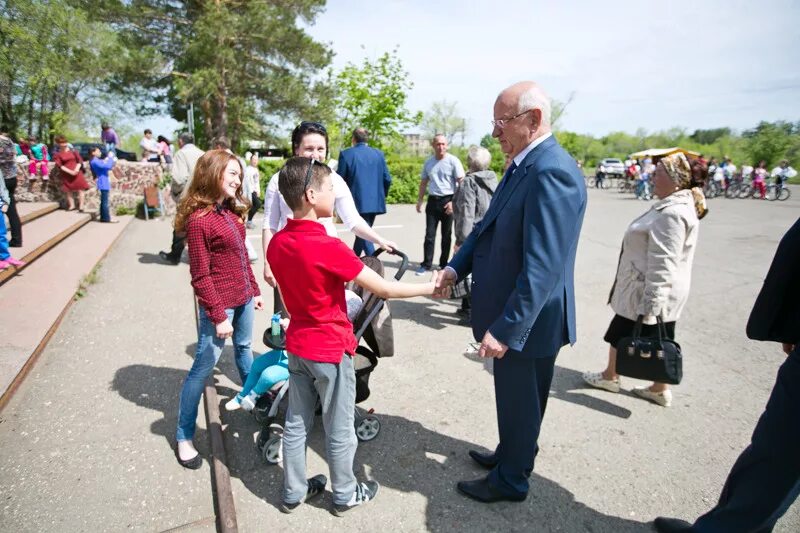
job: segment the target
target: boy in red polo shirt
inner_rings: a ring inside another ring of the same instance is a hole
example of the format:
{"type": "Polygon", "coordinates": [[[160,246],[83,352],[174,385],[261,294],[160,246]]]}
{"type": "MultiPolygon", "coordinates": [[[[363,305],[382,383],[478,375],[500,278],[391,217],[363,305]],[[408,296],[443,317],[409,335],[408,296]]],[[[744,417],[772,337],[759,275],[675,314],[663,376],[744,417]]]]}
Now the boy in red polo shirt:
{"type": "Polygon", "coordinates": [[[335,197],[330,168],[312,159],[293,156],[279,172],[279,190],[293,213],[293,219],[287,220],[287,226],[272,238],[267,251],[267,256],[291,321],[288,327],[286,345],[289,361],[290,381],[288,407],[283,438],[283,457],[285,477],[282,511],[289,513],[305,500],[322,493],[327,480],[323,474],[306,480],[306,437],[313,424],[317,397],[321,400],[323,422],[326,434],[326,447],[332,485],[334,512],[337,516],[375,498],[379,487],[376,481],[357,482],[352,468],[357,443],[354,427],[355,393],[355,374],[352,358],[357,345],[346,311],[344,283],[352,280],[381,298],[401,298],[434,294],[436,277],[423,284],[390,283],[363,264],[341,240],[328,236],[317,218],[332,216],[335,197]]]}

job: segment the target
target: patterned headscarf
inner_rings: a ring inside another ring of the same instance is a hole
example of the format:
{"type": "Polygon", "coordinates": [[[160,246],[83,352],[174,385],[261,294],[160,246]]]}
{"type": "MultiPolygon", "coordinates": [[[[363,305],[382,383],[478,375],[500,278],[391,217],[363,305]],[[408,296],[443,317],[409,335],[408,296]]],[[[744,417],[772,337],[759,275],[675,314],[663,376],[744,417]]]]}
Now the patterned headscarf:
{"type": "Polygon", "coordinates": [[[686,189],[691,187],[691,169],[688,161],[686,157],[683,153],[679,152],[664,157],[660,159],[660,163],[662,163],[665,169],[677,186],[681,189],[686,189]]]}
{"type": "Polygon", "coordinates": [[[662,158],[660,160],[668,174],[679,189],[690,189],[694,200],[694,204],[698,219],[702,219],[708,212],[706,201],[703,191],[700,187],[693,187],[691,168],[686,156],[683,153],[679,152],[662,158]]]}

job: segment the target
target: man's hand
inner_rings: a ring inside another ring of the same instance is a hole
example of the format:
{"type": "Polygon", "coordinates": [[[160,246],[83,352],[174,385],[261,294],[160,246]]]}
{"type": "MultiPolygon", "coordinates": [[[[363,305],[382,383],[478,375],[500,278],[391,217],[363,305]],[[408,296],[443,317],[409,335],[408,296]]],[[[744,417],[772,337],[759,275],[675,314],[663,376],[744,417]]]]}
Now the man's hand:
{"type": "Polygon", "coordinates": [[[453,213],[453,208],[452,201],[445,203],[444,208],[445,214],[450,215],[454,214],[453,213]]]}
{"type": "Polygon", "coordinates": [[[789,344],[787,343],[783,343],[783,350],[787,355],[791,354],[794,350],[796,345],[789,344]]]}
{"type": "Polygon", "coordinates": [[[423,201],[419,199],[416,205],[416,209],[417,213],[422,213],[422,209],[423,201]]]}
{"type": "Polygon", "coordinates": [[[437,298],[447,298],[450,294],[452,285],[457,281],[457,277],[454,271],[450,268],[446,268],[441,270],[436,281],[436,287],[433,296],[437,298]]]}
{"type": "Polygon", "coordinates": [[[263,310],[264,308],[264,304],[262,296],[258,295],[260,296],[256,296],[253,298],[254,304],[254,309],[259,310],[263,310]]]}
{"type": "Polygon", "coordinates": [[[486,358],[491,357],[499,359],[503,357],[508,349],[508,346],[499,341],[488,331],[485,334],[478,351],[478,356],[486,358]]]}
{"type": "Polygon", "coordinates": [[[379,243],[377,243],[381,249],[382,248],[387,251],[390,252],[394,251],[397,247],[396,243],[392,241],[383,239],[382,239],[377,242],[379,243]]]}
{"type": "Polygon", "coordinates": [[[218,324],[216,324],[216,336],[222,339],[226,339],[232,336],[233,332],[233,328],[230,321],[227,318],[225,321],[218,324]]]}
{"type": "Polygon", "coordinates": [[[277,282],[272,272],[270,267],[265,263],[264,271],[263,275],[264,279],[270,286],[274,288],[277,286],[277,282]]]}

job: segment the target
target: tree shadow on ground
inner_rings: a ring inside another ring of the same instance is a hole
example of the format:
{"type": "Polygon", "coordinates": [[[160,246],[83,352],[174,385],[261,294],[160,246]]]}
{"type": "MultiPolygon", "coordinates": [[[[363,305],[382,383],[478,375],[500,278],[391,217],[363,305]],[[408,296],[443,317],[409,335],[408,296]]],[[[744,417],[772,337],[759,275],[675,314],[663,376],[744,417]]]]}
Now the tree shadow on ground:
{"type": "Polygon", "coordinates": [[[407,320],[420,325],[436,330],[441,330],[451,326],[463,326],[460,321],[460,317],[455,313],[460,304],[460,300],[437,299],[427,301],[423,303],[414,302],[403,300],[393,300],[389,303],[392,314],[392,320],[407,320]],[[444,310],[440,308],[443,303],[447,305],[448,309],[444,310]]]}
{"type": "MultiPolygon", "coordinates": [[[[603,532],[648,531],[649,525],[603,514],[577,501],[571,493],[557,483],[534,473],[531,478],[529,498],[523,503],[480,504],[467,499],[455,490],[456,481],[481,477],[487,474],[467,457],[467,450],[477,446],[399,416],[377,414],[382,424],[381,433],[372,441],[359,444],[354,466],[358,479],[374,478],[386,489],[422,495],[426,501],[425,529],[437,532],[462,531],[582,531],[603,532]]],[[[225,441],[231,475],[239,478],[256,497],[277,507],[282,497],[283,472],[281,466],[267,466],[252,442],[258,426],[248,414],[238,411],[222,413],[227,425],[225,441]]],[[[309,447],[324,458],[325,452],[321,420],[318,416],[308,442],[309,447]]],[[[308,504],[326,512],[333,506],[329,485],[325,495],[308,504]]],[[[384,490],[382,498],[397,498],[384,490]]],[[[220,394],[231,394],[236,392],[221,390],[220,394]]],[[[309,472],[309,476],[329,472],[309,472]]]]}
{"type": "MultiPolygon", "coordinates": [[[[607,401],[578,391],[588,387],[584,382],[580,372],[556,365],[553,380],[551,384],[550,397],[555,398],[591,409],[608,415],[626,419],[633,415],[630,410],[607,401]]],[[[486,361],[476,354],[465,352],[463,356],[474,362],[482,364],[486,369],[486,361]]]]}
{"type": "MultiPolygon", "coordinates": [[[[162,265],[175,266],[173,264],[163,260],[158,253],[141,252],[137,252],[138,258],[138,262],[142,264],[157,264],[162,265]]],[[[181,262],[188,264],[188,261],[182,257],[181,262]]]]}
{"type": "MultiPolygon", "coordinates": [[[[162,413],[162,417],[151,424],[151,433],[165,438],[166,444],[170,451],[164,453],[173,453],[176,444],[175,439],[180,389],[189,369],[181,369],[140,364],[133,364],[117,370],[112,381],[111,390],[116,391],[120,396],[137,405],[162,413]]],[[[197,449],[201,456],[209,460],[211,456],[208,436],[205,429],[198,427],[194,441],[197,449]]]]}

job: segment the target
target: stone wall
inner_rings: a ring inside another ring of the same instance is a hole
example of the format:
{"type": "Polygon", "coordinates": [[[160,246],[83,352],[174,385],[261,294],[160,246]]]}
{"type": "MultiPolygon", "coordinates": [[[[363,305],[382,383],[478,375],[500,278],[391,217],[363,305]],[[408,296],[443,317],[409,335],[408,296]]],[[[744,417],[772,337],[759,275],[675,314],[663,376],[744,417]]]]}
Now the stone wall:
{"type": "MultiPolygon", "coordinates": [[[[115,167],[119,169],[120,178],[116,178],[112,175],[110,197],[110,202],[112,217],[117,206],[123,206],[134,209],[138,203],[144,199],[144,186],[159,184],[164,174],[164,170],[160,164],[138,162],[118,161],[115,167]]],[[[18,184],[15,195],[18,202],[44,202],[53,201],[65,204],[64,194],[61,190],[60,170],[54,168],[54,163],[49,163],[50,179],[46,182],[38,175],[34,181],[30,179],[27,163],[17,165],[18,184]]],[[[99,192],[96,187],[90,171],[84,172],[90,187],[86,192],[86,210],[91,212],[99,209],[99,192]]],[[[170,196],[168,187],[162,195],[165,206],[166,214],[173,214],[175,210],[175,205],[170,196]]]]}

